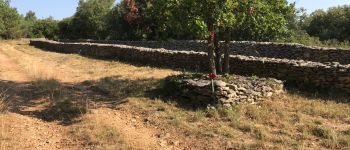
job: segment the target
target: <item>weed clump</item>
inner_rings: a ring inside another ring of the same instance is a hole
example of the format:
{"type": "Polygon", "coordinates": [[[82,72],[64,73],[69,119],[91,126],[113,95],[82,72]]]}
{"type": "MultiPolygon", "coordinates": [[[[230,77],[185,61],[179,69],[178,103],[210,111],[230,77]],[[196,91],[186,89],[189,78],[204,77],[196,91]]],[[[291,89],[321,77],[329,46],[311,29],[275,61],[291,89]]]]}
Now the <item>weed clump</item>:
{"type": "Polygon", "coordinates": [[[317,126],[311,129],[311,133],[315,136],[320,137],[318,138],[329,139],[335,139],[336,137],[335,133],[329,129],[319,126],[317,126]]]}
{"type": "Polygon", "coordinates": [[[44,119],[49,121],[54,120],[64,120],[69,121],[73,118],[77,117],[87,112],[87,110],[85,107],[81,107],[77,104],[72,102],[71,98],[69,97],[69,93],[68,89],[61,85],[60,82],[54,79],[50,79],[44,80],[45,79],[41,79],[34,82],[34,85],[38,91],[38,92],[49,99],[49,105],[47,109],[42,112],[41,112],[43,116],[44,119]]]}
{"type": "Polygon", "coordinates": [[[75,106],[75,104],[73,104],[71,100],[63,100],[65,101],[61,101],[57,102],[48,109],[45,114],[45,119],[50,120],[60,120],[69,121],[73,118],[80,116],[82,114],[84,114],[88,111],[83,107],[75,106]]]}

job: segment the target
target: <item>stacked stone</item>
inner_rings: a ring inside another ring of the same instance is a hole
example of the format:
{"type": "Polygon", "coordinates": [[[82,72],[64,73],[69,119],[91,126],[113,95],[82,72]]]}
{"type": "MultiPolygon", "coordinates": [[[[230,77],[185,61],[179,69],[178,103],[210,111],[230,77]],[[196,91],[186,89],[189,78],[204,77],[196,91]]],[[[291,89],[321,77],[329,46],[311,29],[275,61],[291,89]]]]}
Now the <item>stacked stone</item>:
{"type": "MultiPolygon", "coordinates": [[[[274,95],[278,94],[283,93],[283,85],[282,81],[274,79],[266,78],[262,78],[250,79],[246,77],[240,76],[236,76],[235,78],[226,82],[219,80],[215,80],[215,99],[225,106],[228,107],[245,103],[254,104],[274,95]]],[[[214,102],[214,98],[211,89],[211,81],[207,79],[203,78],[199,79],[181,79],[171,80],[173,82],[177,82],[174,84],[179,85],[177,91],[173,91],[181,94],[179,95],[196,101],[209,101],[214,102]]]]}
{"type": "Polygon", "coordinates": [[[229,106],[233,105],[237,105],[243,103],[251,103],[253,104],[258,102],[266,98],[273,96],[273,95],[283,93],[283,85],[282,81],[274,79],[269,79],[263,78],[251,80],[247,80],[249,79],[243,77],[239,77],[226,83],[220,80],[215,82],[217,89],[216,95],[217,95],[219,101],[225,105],[229,106]]]}

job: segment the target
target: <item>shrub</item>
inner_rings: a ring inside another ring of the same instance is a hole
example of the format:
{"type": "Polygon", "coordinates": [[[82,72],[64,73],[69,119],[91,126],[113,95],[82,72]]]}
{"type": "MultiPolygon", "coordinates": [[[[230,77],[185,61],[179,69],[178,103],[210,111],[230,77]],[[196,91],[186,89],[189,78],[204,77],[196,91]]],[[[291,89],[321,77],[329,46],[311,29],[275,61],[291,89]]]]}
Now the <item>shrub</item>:
{"type": "Polygon", "coordinates": [[[328,139],[335,140],[337,136],[336,137],[336,133],[335,133],[331,130],[327,128],[319,126],[317,126],[311,129],[311,133],[315,136],[320,137],[318,138],[328,139]]]}

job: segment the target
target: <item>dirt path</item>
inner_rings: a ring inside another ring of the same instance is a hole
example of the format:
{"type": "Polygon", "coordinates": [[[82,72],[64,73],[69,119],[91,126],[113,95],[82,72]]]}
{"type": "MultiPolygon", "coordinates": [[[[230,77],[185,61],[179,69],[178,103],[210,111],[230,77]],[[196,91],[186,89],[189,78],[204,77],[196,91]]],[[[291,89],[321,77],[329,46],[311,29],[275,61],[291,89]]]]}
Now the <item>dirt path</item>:
{"type": "MultiPolygon", "coordinates": [[[[78,144],[74,143],[72,138],[65,134],[67,133],[68,129],[65,127],[53,122],[52,123],[44,121],[29,115],[23,115],[15,111],[5,114],[1,115],[1,135],[0,137],[1,141],[0,145],[0,149],[46,149],[79,149],[78,144]]],[[[13,110],[23,109],[21,108],[15,108],[20,106],[14,104],[21,103],[25,103],[26,99],[19,95],[26,86],[27,82],[31,81],[31,77],[25,73],[24,69],[20,66],[13,60],[3,53],[6,51],[14,48],[10,45],[1,43],[0,52],[0,79],[2,84],[8,84],[6,85],[1,85],[3,89],[7,89],[10,96],[11,94],[10,101],[12,104],[13,110]]]]}
{"type": "MultiPolygon", "coordinates": [[[[44,99],[31,99],[22,95],[30,83],[39,78],[53,78],[63,83],[77,84],[79,82],[99,78],[107,74],[95,75],[105,71],[87,66],[86,62],[81,62],[76,58],[61,54],[34,51],[26,49],[20,49],[16,46],[17,42],[2,42],[0,46],[0,87],[10,88],[11,100],[15,111],[10,112],[0,116],[1,125],[0,144],[0,149],[41,149],[45,150],[64,149],[95,149],[94,146],[87,145],[85,139],[73,137],[71,133],[77,130],[85,131],[86,126],[82,125],[66,126],[60,125],[57,121],[49,122],[44,120],[32,113],[45,107],[43,103],[44,99]],[[63,62],[67,60],[66,59],[74,63],[70,66],[63,62]],[[74,62],[80,62],[75,66],[74,62]]],[[[101,108],[93,111],[85,117],[82,117],[83,121],[94,121],[107,126],[112,127],[118,132],[120,140],[124,142],[125,147],[133,149],[168,149],[166,145],[163,141],[156,137],[157,131],[145,127],[140,123],[135,122],[131,115],[107,109],[101,108]]],[[[96,64],[92,63],[92,65],[105,66],[106,62],[96,62],[96,64]]],[[[117,142],[114,147],[120,149],[117,142]]],[[[111,71],[110,75],[114,74],[111,71]]],[[[134,76],[136,74],[130,73],[134,76]]]]}
{"type": "Polygon", "coordinates": [[[12,60],[5,55],[4,56],[3,51],[6,51],[6,48],[3,43],[0,46],[0,79],[3,80],[14,81],[21,82],[28,81],[31,79],[26,75],[24,74],[19,66],[12,60]]]}

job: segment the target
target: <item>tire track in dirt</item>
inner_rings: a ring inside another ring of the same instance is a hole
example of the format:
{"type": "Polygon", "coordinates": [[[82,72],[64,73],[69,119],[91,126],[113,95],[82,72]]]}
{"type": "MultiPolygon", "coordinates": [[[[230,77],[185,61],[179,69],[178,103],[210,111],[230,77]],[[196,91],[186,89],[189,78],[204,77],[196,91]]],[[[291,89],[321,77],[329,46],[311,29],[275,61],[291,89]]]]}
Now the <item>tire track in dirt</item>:
{"type": "MultiPolygon", "coordinates": [[[[0,114],[0,122],[1,126],[0,137],[0,150],[17,149],[42,149],[46,150],[65,149],[81,149],[75,141],[65,134],[68,130],[64,127],[53,122],[46,122],[28,115],[22,115],[15,111],[4,114],[0,114]]],[[[25,72],[17,63],[7,56],[4,52],[10,49],[14,49],[11,45],[0,43],[0,84],[7,84],[5,85],[0,85],[0,87],[7,89],[9,95],[11,95],[9,100],[12,105],[11,107],[21,107],[15,104],[21,103],[25,103],[27,100],[22,97],[17,95],[21,93],[23,89],[30,80],[31,82],[31,77],[25,73],[25,72]]],[[[20,108],[14,108],[13,110],[22,109],[20,108]]]]}

